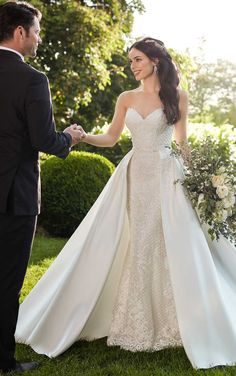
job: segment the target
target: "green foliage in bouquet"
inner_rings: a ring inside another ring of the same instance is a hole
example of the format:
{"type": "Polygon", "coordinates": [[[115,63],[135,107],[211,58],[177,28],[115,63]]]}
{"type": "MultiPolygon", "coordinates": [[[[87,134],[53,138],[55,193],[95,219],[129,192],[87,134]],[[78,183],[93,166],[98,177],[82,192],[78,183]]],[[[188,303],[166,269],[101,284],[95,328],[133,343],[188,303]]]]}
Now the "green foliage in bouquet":
{"type": "Polygon", "coordinates": [[[236,129],[233,125],[229,124],[223,124],[220,126],[215,126],[212,124],[205,124],[199,123],[201,124],[191,124],[188,129],[189,139],[193,147],[197,147],[201,144],[205,142],[204,140],[208,137],[215,141],[214,145],[214,150],[221,156],[221,160],[227,165],[229,159],[233,163],[236,169],[236,129]]]}
{"type": "Polygon", "coordinates": [[[54,157],[45,158],[41,165],[42,175],[42,212],[39,218],[40,222],[44,229],[52,235],[66,237],[70,236],[75,230],[97,198],[109,178],[114,170],[114,165],[102,156],[84,152],[78,152],[74,151],[64,160],[54,157]]]}
{"type": "MultiPolygon", "coordinates": [[[[184,156],[183,161],[185,178],[181,182],[184,187],[193,207],[196,209],[201,222],[208,225],[208,231],[212,239],[218,239],[221,234],[235,244],[236,242],[236,208],[235,204],[236,184],[236,176],[235,161],[230,150],[230,146],[220,140],[208,136],[200,142],[190,141],[188,151],[184,156]]],[[[182,157],[183,145],[178,145],[174,142],[172,148],[172,154],[179,158],[182,157]]]]}

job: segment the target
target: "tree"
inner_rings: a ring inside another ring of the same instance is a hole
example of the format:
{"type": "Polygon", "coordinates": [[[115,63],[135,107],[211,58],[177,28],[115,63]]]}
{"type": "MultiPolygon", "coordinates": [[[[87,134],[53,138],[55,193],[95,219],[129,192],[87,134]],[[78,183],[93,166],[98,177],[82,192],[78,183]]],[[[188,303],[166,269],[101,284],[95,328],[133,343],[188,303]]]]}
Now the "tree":
{"type": "MultiPolygon", "coordinates": [[[[32,64],[37,68],[43,71],[49,76],[56,119],[60,121],[56,124],[60,128],[61,123],[62,128],[69,123],[80,120],[78,113],[81,107],[86,107],[91,101],[94,94],[103,90],[109,84],[111,79],[110,64],[113,54],[123,51],[126,35],[130,33],[132,27],[134,10],[143,11],[141,0],[126,1],[110,0],[97,1],[93,0],[82,1],[68,0],[35,0],[31,2],[43,12],[42,27],[43,42],[38,51],[38,55],[32,64]]],[[[84,122],[89,124],[84,117],[84,122]]]]}
{"type": "Polygon", "coordinates": [[[190,105],[190,110],[191,120],[194,122],[212,122],[218,125],[225,123],[236,124],[236,64],[228,61],[219,60],[215,63],[207,63],[203,60],[198,58],[194,58],[194,69],[189,79],[190,105]]]}

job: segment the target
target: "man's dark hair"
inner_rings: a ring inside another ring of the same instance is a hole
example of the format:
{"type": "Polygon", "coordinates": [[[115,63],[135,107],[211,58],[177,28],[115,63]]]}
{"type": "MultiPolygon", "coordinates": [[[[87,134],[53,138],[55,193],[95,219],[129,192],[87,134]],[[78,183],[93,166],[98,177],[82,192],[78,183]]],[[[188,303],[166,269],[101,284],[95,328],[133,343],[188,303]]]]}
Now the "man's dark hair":
{"type": "Polygon", "coordinates": [[[42,16],[41,12],[38,9],[24,1],[9,1],[0,6],[0,42],[12,39],[14,31],[18,26],[22,26],[26,31],[28,33],[31,26],[33,25],[34,19],[36,16],[40,20],[42,16]]]}

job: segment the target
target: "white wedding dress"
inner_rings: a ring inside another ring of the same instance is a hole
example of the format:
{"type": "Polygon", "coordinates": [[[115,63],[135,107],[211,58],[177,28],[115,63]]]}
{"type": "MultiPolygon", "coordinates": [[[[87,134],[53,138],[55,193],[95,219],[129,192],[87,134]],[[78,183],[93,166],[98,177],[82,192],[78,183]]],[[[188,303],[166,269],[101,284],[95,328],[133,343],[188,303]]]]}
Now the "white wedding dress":
{"type": "Polygon", "coordinates": [[[91,209],[51,266],[21,305],[16,333],[16,341],[28,344],[37,352],[52,357],[59,355],[79,339],[86,339],[90,340],[107,336],[108,345],[117,345],[132,351],[153,351],[172,346],[183,345],[194,368],[206,368],[218,365],[231,365],[236,363],[236,250],[225,238],[212,242],[186,197],[181,184],[174,184],[175,180],[183,176],[180,163],[170,155],[170,145],[172,137],[173,127],[168,125],[162,108],[158,108],[149,114],[144,120],[134,108],[129,108],[126,115],[126,124],[132,134],[133,148],[121,162],[91,209]]]}

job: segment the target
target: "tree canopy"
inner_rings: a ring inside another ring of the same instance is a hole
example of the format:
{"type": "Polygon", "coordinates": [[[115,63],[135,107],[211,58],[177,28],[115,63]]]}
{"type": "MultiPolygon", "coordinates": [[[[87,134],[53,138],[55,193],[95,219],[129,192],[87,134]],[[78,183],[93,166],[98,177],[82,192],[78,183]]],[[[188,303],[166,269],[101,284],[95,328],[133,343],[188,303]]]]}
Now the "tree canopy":
{"type": "MultiPolygon", "coordinates": [[[[122,53],[125,43],[125,36],[130,33],[133,22],[133,11],[143,11],[141,0],[126,1],[108,0],[97,1],[93,0],[80,1],[68,0],[36,0],[31,2],[42,11],[43,17],[41,22],[43,43],[39,48],[37,58],[31,63],[36,67],[45,72],[49,78],[52,92],[52,97],[57,120],[67,123],[78,119],[77,114],[81,107],[86,107],[91,101],[94,94],[104,89],[111,81],[110,63],[114,54],[122,53]]],[[[114,64],[113,69],[118,69],[114,64]]]]}
{"type": "MultiPolygon", "coordinates": [[[[130,38],[135,12],[142,12],[144,8],[141,0],[31,0],[32,4],[40,9],[43,15],[41,23],[43,44],[39,47],[37,58],[28,62],[49,76],[55,115],[57,122],[57,128],[62,129],[70,123],[77,122],[81,123],[87,131],[98,125],[102,126],[105,122],[111,120],[117,97],[122,91],[134,88],[137,84],[130,70],[127,55],[127,45],[134,43],[130,38]]],[[[201,56],[191,58],[189,54],[180,54],[171,49],[170,53],[179,69],[181,77],[181,86],[190,91],[190,120],[196,122],[212,122],[216,124],[229,123],[236,124],[236,64],[220,60],[216,63],[206,63],[201,56]]],[[[0,0],[0,4],[6,1],[0,0]]]]}
{"type": "Polygon", "coordinates": [[[232,124],[236,126],[236,64],[228,61],[220,60],[213,63],[209,63],[199,58],[194,58],[193,63],[192,73],[190,76],[188,81],[189,85],[190,110],[191,120],[195,122],[201,122],[206,123],[211,122],[217,125],[220,125],[226,123],[232,124]]]}

